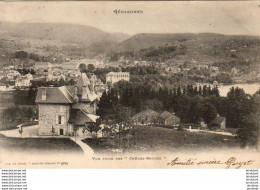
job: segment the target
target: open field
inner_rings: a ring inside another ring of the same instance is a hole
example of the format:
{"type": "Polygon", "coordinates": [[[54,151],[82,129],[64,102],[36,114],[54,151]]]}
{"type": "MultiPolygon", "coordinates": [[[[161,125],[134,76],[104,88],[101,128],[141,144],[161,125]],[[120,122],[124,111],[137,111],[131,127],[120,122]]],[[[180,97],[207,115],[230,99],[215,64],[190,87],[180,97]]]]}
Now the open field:
{"type": "Polygon", "coordinates": [[[43,154],[47,155],[50,154],[60,154],[64,155],[71,154],[79,154],[83,155],[83,152],[79,146],[74,142],[67,138],[11,138],[0,135],[0,153],[3,149],[3,151],[18,152],[22,153],[43,154]]]}
{"type": "MultiPolygon", "coordinates": [[[[239,144],[236,143],[235,137],[216,134],[211,134],[200,132],[179,131],[172,129],[148,126],[134,126],[131,132],[132,136],[127,138],[129,143],[125,148],[125,152],[143,152],[164,151],[171,152],[194,151],[208,151],[220,149],[239,148],[239,144]]],[[[93,139],[85,139],[83,142],[87,143],[95,152],[100,153],[110,152],[114,149],[119,149],[123,142],[123,140],[119,141],[117,137],[113,139],[103,139],[98,141],[97,145],[93,139]]]]}

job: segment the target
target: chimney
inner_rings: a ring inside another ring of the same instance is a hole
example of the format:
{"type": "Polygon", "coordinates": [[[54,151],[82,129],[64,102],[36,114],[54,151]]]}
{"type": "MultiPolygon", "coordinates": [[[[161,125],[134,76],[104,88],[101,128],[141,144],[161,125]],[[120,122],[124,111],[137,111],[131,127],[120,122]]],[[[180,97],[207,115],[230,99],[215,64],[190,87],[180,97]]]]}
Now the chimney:
{"type": "Polygon", "coordinates": [[[46,88],[42,88],[42,100],[46,100],[47,97],[46,88]]]}

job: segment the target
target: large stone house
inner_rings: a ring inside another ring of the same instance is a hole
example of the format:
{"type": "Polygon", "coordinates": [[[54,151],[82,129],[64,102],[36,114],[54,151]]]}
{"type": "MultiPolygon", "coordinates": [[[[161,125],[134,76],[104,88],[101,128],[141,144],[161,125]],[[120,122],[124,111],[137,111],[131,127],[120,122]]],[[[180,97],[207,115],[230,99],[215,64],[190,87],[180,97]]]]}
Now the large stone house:
{"type": "Polygon", "coordinates": [[[79,79],[76,86],[49,87],[42,87],[38,88],[38,90],[35,103],[37,103],[39,111],[39,135],[73,135],[75,127],[79,127],[87,124],[88,123],[95,122],[98,117],[95,115],[96,113],[97,96],[94,91],[94,87],[88,79],[87,74],[82,74],[79,79]]]}

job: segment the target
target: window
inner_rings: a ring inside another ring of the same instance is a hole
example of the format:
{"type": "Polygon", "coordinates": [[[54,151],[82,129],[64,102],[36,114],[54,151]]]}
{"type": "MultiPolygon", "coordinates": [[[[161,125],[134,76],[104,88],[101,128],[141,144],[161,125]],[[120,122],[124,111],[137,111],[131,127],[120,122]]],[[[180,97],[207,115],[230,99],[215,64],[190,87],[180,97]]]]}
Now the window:
{"type": "Polygon", "coordinates": [[[64,116],[60,116],[60,115],[56,117],[56,124],[60,124],[58,125],[64,124],[64,116]]]}
{"type": "Polygon", "coordinates": [[[62,116],[58,116],[58,124],[62,124],[62,116]]]}

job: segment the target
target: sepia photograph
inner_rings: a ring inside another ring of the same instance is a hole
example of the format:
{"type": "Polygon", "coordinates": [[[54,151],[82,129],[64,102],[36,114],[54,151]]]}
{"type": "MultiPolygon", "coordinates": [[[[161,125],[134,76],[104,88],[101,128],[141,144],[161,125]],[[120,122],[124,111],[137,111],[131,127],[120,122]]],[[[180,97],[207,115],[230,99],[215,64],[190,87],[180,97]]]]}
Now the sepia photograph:
{"type": "Polygon", "coordinates": [[[206,1],[194,2],[190,1],[116,2],[47,2],[0,2],[0,168],[215,168],[228,169],[259,168],[260,86],[260,3],[256,1],[206,1]]]}

